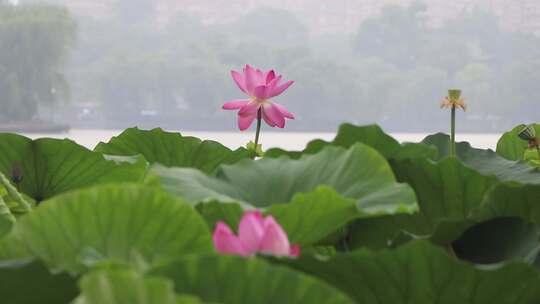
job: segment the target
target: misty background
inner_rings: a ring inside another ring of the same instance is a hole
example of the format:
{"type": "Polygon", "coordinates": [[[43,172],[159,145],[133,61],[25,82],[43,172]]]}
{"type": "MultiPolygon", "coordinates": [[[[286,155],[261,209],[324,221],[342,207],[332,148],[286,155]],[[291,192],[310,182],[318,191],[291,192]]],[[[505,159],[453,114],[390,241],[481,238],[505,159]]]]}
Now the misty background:
{"type": "Polygon", "coordinates": [[[517,124],[540,121],[540,0],[441,0],[419,1],[347,0],[286,0],[265,1],[243,0],[84,0],[14,1],[0,0],[0,126],[68,125],[72,128],[118,129],[137,125],[146,128],[159,126],[167,129],[236,131],[236,113],[220,109],[223,103],[243,96],[230,77],[230,69],[240,69],[247,63],[265,69],[275,69],[287,79],[295,80],[295,84],[276,100],[291,110],[298,119],[288,122],[286,129],[298,131],[335,131],[341,122],[361,124],[377,123],[393,132],[421,132],[448,131],[450,111],[439,109],[440,102],[450,88],[460,88],[469,107],[466,113],[458,112],[458,130],[466,132],[498,132],[507,130],[517,124]]]}

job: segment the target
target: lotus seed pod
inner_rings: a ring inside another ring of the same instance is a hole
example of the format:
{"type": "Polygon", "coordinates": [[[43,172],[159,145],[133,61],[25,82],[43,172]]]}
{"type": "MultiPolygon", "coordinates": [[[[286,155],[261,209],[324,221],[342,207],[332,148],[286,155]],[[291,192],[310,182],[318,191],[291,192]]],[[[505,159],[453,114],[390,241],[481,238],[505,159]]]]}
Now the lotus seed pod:
{"type": "Polygon", "coordinates": [[[529,141],[536,139],[536,133],[534,127],[531,125],[530,125],[526,127],[521,131],[518,134],[519,137],[524,140],[529,141]]]}
{"type": "Polygon", "coordinates": [[[448,95],[450,99],[454,100],[458,100],[460,98],[461,94],[461,90],[453,89],[449,90],[448,91],[448,95]]]}

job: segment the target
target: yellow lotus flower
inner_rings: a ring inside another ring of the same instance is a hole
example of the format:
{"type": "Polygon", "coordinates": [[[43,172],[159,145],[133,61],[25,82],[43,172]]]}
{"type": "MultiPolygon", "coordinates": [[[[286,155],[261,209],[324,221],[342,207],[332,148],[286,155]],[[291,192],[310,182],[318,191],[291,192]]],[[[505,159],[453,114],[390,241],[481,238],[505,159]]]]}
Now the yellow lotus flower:
{"type": "Polygon", "coordinates": [[[467,106],[464,100],[460,98],[461,94],[461,90],[449,90],[448,92],[448,96],[444,98],[442,102],[440,107],[443,108],[450,108],[454,107],[456,108],[460,108],[466,111],[467,106]]]}

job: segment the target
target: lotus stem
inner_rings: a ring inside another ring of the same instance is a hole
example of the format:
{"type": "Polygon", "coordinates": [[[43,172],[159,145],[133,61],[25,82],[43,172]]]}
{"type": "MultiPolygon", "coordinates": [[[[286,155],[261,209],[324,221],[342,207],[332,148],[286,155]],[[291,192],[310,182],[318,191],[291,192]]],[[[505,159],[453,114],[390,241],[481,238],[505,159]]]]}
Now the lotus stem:
{"type": "Polygon", "coordinates": [[[451,257],[452,256],[454,258],[458,259],[458,258],[453,248],[452,243],[448,243],[446,246],[447,251],[451,257]]]}
{"type": "Polygon", "coordinates": [[[341,242],[342,248],[345,252],[349,252],[350,251],[350,247],[349,245],[351,234],[349,225],[347,225],[343,228],[345,233],[345,234],[341,242]]]}
{"type": "MultiPolygon", "coordinates": [[[[258,109],[257,118],[257,123],[255,139],[255,150],[257,150],[260,135],[262,116],[262,108],[260,108],[258,109]]],[[[254,159],[256,156],[255,154],[254,159]]]]}
{"type": "Polygon", "coordinates": [[[451,110],[451,156],[455,157],[456,155],[455,132],[455,123],[456,113],[456,109],[455,105],[452,105],[451,110]]]}
{"type": "Polygon", "coordinates": [[[18,203],[19,207],[26,212],[30,212],[31,208],[30,204],[26,201],[10,182],[6,177],[5,175],[0,172],[0,184],[4,186],[9,195],[14,201],[18,203]]]}
{"type": "Polygon", "coordinates": [[[536,148],[538,155],[539,167],[540,169],[540,144],[539,146],[537,143],[536,148]]]}

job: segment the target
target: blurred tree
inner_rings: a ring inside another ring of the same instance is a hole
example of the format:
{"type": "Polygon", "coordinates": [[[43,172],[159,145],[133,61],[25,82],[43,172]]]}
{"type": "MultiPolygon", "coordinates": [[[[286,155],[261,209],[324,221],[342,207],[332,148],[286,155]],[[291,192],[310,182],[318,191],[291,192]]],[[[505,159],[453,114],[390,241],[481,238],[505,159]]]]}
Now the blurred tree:
{"type": "Polygon", "coordinates": [[[125,25],[138,27],[149,26],[155,24],[156,20],[156,1],[152,0],[116,0],[115,5],[115,14],[117,21],[121,24],[125,25]]]}
{"type": "Polygon", "coordinates": [[[472,101],[468,103],[469,109],[474,110],[475,112],[481,109],[484,115],[504,113],[505,111],[509,110],[507,103],[502,102],[498,103],[498,107],[493,107],[494,102],[497,101],[500,94],[499,90],[496,85],[496,74],[488,65],[477,63],[466,65],[463,69],[456,73],[453,87],[458,87],[467,93],[466,98],[472,101]]]}
{"type": "Polygon", "coordinates": [[[502,115],[511,115],[517,117],[520,122],[536,122],[540,120],[540,112],[538,109],[538,102],[540,99],[540,91],[538,85],[540,82],[540,56],[535,59],[529,60],[521,60],[517,61],[512,64],[505,67],[499,78],[499,82],[496,84],[501,93],[493,102],[505,104],[507,111],[502,113],[502,115]]]}
{"type": "Polygon", "coordinates": [[[76,25],[67,10],[56,6],[36,5],[0,5],[0,65],[0,91],[2,95],[0,102],[1,109],[0,114],[5,120],[23,120],[32,118],[37,112],[39,105],[52,106],[55,102],[65,100],[69,94],[69,87],[61,70],[67,56],[74,44],[76,36],[76,25]]]}
{"type": "MultiPolygon", "coordinates": [[[[271,8],[258,8],[227,24],[217,23],[209,24],[185,10],[166,22],[159,20],[153,0],[115,0],[111,18],[78,17],[81,30],[77,52],[65,73],[72,86],[74,101],[102,103],[106,113],[119,122],[121,116],[131,115],[129,124],[136,123],[142,110],[151,109],[160,113],[156,124],[161,124],[160,118],[177,115],[174,121],[192,127],[217,128],[221,119],[235,129],[229,113],[220,110],[221,103],[240,96],[228,73],[232,69],[237,69],[248,63],[264,69],[272,68],[297,82],[278,102],[282,99],[300,119],[288,127],[309,129],[315,127],[308,122],[315,121],[318,129],[334,130],[339,123],[345,120],[361,123],[377,122],[394,129],[419,131],[426,128],[446,128],[446,114],[438,109],[438,104],[448,88],[455,86],[462,88],[471,110],[457,118],[475,122],[461,125],[481,128],[488,117],[503,117],[505,123],[492,121],[499,129],[520,122],[526,117],[530,120],[538,120],[534,111],[524,111],[540,98],[537,87],[539,77],[540,39],[531,33],[508,32],[499,27],[500,20],[480,9],[465,10],[435,27],[426,19],[429,15],[425,5],[418,3],[408,6],[387,7],[363,23],[356,34],[311,32],[289,11],[271,8]]],[[[18,78],[3,72],[2,86],[3,96],[19,96],[27,91],[11,88],[19,83],[18,78]]],[[[66,0],[46,0],[61,2],[66,0]]]]}
{"type": "Polygon", "coordinates": [[[416,3],[408,7],[394,6],[387,6],[383,8],[380,16],[376,17],[372,17],[363,22],[356,36],[352,42],[353,48],[358,54],[369,57],[374,56],[378,57],[397,66],[410,67],[416,63],[419,51],[423,46],[426,36],[425,17],[426,5],[420,3],[416,3]]]}
{"type": "MultiPolygon", "coordinates": [[[[407,80],[402,82],[395,90],[396,94],[392,102],[388,102],[389,108],[387,113],[391,117],[391,121],[404,121],[403,116],[406,116],[407,127],[412,130],[440,130],[446,128],[447,123],[443,111],[439,110],[440,102],[445,95],[449,82],[447,73],[443,70],[430,66],[419,66],[409,70],[405,76],[407,80]]],[[[397,124],[392,127],[397,127],[397,124]]]]}
{"type": "Polygon", "coordinates": [[[282,96],[277,100],[278,104],[281,99],[286,100],[286,105],[305,123],[312,122],[308,127],[314,129],[322,129],[336,126],[341,121],[367,122],[371,120],[370,114],[376,107],[363,98],[362,86],[360,85],[358,72],[351,66],[323,58],[309,58],[303,60],[299,60],[285,71],[287,79],[297,80],[295,84],[282,96]],[[363,100],[365,103],[358,102],[363,100]]]}
{"type": "Polygon", "coordinates": [[[241,34],[240,38],[254,38],[271,44],[280,43],[292,43],[299,44],[307,41],[308,37],[308,32],[306,27],[296,18],[294,14],[287,10],[267,7],[262,7],[254,10],[232,24],[230,28],[231,32],[241,34]]]}

